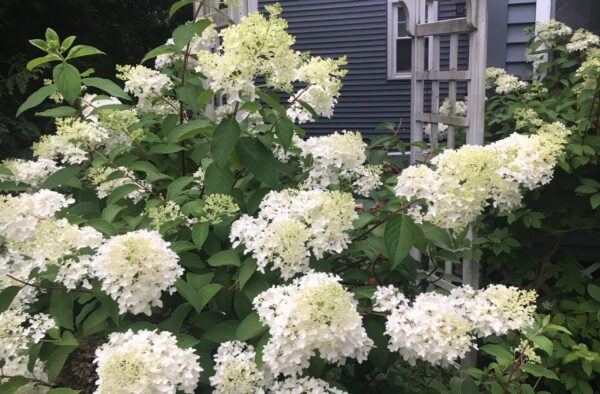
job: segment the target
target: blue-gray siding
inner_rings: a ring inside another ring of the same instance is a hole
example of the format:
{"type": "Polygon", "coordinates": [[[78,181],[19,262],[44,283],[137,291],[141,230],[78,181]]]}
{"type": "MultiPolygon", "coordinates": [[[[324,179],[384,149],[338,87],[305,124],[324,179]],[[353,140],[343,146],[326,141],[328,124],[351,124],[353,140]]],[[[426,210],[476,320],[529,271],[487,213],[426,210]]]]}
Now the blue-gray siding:
{"type": "Polygon", "coordinates": [[[530,39],[530,35],[525,32],[525,28],[531,27],[535,24],[536,14],[536,0],[508,0],[507,27],[506,50],[506,70],[510,73],[525,77],[530,74],[531,67],[526,61],[526,56],[525,54],[528,40],[530,39]]]}

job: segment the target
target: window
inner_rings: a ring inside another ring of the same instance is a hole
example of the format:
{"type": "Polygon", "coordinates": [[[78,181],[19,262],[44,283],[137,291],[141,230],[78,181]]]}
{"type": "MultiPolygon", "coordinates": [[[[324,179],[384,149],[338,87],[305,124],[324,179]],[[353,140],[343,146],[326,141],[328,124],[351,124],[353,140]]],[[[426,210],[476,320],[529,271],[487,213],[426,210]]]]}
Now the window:
{"type": "Polygon", "coordinates": [[[397,1],[389,0],[388,3],[389,4],[388,11],[390,14],[388,18],[388,79],[409,79],[411,75],[412,65],[412,39],[409,35],[407,29],[408,16],[405,7],[397,1]]]}

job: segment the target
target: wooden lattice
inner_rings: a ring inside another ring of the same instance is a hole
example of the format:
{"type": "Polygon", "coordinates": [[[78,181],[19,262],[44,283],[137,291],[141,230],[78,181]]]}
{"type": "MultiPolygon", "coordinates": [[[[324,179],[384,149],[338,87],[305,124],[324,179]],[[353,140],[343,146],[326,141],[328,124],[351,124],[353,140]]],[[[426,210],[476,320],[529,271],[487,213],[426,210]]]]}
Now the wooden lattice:
{"type": "MultiPolygon", "coordinates": [[[[487,0],[466,0],[466,17],[442,20],[438,17],[440,0],[400,0],[407,13],[407,30],[413,37],[413,53],[411,127],[411,142],[424,141],[424,127],[428,125],[431,129],[429,140],[431,150],[438,145],[438,123],[448,125],[447,136],[447,147],[454,148],[456,144],[456,128],[460,127],[466,129],[466,144],[482,145],[484,132],[485,84],[485,72],[487,56],[487,0]],[[466,116],[456,116],[455,109],[459,81],[467,84],[468,110],[466,116]],[[466,69],[459,69],[459,40],[465,40],[465,36],[468,41],[468,63],[466,69]],[[450,115],[439,114],[440,103],[440,92],[442,86],[447,89],[447,96],[450,103],[450,115]],[[442,38],[449,40],[448,68],[442,71],[440,43],[442,38]],[[430,110],[426,112],[425,99],[430,99],[430,110]]],[[[479,264],[475,261],[462,261],[462,282],[475,288],[479,288],[479,264]]],[[[422,148],[413,145],[411,149],[411,163],[426,160],[427,156],[422,148]]],[[[450,283],[439,279],[436,284],[447,289],[454,286],[450,283]]],[[[450,275],[453,271],[452,263],[446,263],[445,270],[450,275]]]]}

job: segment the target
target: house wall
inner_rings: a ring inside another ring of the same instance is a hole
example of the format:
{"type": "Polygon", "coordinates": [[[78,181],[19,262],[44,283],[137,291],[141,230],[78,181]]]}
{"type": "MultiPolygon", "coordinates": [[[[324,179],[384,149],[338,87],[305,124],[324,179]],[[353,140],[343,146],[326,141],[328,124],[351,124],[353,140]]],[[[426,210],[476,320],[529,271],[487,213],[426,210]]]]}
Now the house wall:
{"type": "MultiPolygon", "coordinates": [[[[289,32],[297,37],[296,50],[310,51],[315,55],[331,57],[348,56],[348,74],[345,79],[340,99],[332,119],[320,119],[317,123],[303,125],[307,132],[314,134],[324,134],[343,129],[358,130],[367,135],[374,134],[377,125],[384,122],[402,122],[401,130],[407,135],[410,127],[410,80],[387,80],[387,0],[258,0],[259,10],[264,10],[264,6],[278,2],[283,6],[283,15],[289,23],[289,32]]],[[[524,76],[528,74],[528,66],[525,60],[525,49],[528,38],[522,29],[535,23],[536,0],[490,0],[490,35],[489,65],[507,68],[509,72],[524,76]]],[[[440,19],[448,19],[456,16],[457,6],[465,0],[444,0],[439,7],[440,19]]],[[[468,43],[466,38],[459,41],[459,68],[466,69],[468,61],[468,43]]],[[[443,68],[449,52],[449,41],[441,39],[441,63],[443,68]]]]}

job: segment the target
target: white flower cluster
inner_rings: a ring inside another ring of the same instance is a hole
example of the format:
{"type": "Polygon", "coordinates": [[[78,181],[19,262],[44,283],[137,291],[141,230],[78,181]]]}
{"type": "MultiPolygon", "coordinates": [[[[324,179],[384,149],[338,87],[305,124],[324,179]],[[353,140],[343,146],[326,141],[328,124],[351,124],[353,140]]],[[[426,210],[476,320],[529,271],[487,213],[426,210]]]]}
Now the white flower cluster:
{"type": "MultiPolygon", "coordinates": [[[[243,18],[240,23],[228,27],[218,32],[222,43],[215,51],[206,49],[197,52],[197,64],[196,71],[208,78],[209,85],[214,91],[227,96],[228,103],[234,103],[240,100],[243,95],[254,99],[256,90],[255,81],[258,77],[263,77],[266,86],[292,94],[289,116],[301,123],[314,120],[310,112],[300,105],[299,100],[306,102],[321,116],[331,117],[341,88],[340,80],[347,72],[339,68],[347,63],[345,58],[335,60],[317,57],[313,58],[292,49],[295,39],[286,32],[287,22],[280,16],[282,9],[278,4],[265,7],[269,15],[266,19],[261,13],[253,13],[243,18]],[[293,85],[296,82],[305,86],[293,94],[293,85]]],[[[233,110],[234,106],[230,105],[221,107],[220,115],[233,110]]]]}
{"type": "Polygon", "coordinates": [[[264,388],[268,385],[270,378],[269,374],[264,371],[259,369],[255,361],[256,354],[253,346],[247,344],[239,341],[230,341],[221,344],[214,357],[215,365],[215,374],[209,380],[214,389],[213,394],[265,394],[264,388]]]}
{"type": "Polygon", "coordinates": [[[519,80],[516,76],[509,74],[503,69],[499,68],[493,68],[486,68],[486,89],[495,89],[496,94],[507,94],[517,92],[528,86],[527,83],[519,80]]]}
{"type": "Polygon", "coordinates": [[[347,70],[342,70],[341,67],[347,64],[346,58],[334,59],[325,59],[318,57],[313,57],[296,71],[295,81],[308,85],[301,89],[289,98],[290,106],[286,112],[289,118],[300,123],[312,122],[316,120],[308,110],[301,105],[299,101],[302,101],[309,105],[319,116],[331,118],[334,108],[337,103],[341,87],[341,79],[347,74],[347,70]]]}
{"type": "Polygon", "coordinates": [[[245,215],[232,224],[230,239],[235,247],[244,243],[246,253],[251,252],[258,263],[258,268],[262,273],[268,264],[272,264],[275,269],[279,269],[283,278],[288,279],[299,273],[307,272],[309,268],[309,258],[311,254],[320,260],[325,253],[340,252],[346,248],[350,241],[347,231],[353,228],[352,222],[357,218],[355,203],[350,194],[334,191],[301,191],[288,189],[280,192],[273,191],[266,195],[260,205],[260,211],[257,218],[245,215]]]}
{"type": "MultiPolygon", "coordinates": [[[[209,51],[218,45],[218,33],[215,24],[211,24],[202,32],[201,36],[194,36],[190,42],[188,52],[190,54],[194,54],[200,51],[209,51]]],[[[179,54],[165,54],[157,56],[155,60],[155,69],[161,69],[167,67],[172,66],[175,61],[183,58],[184,53],[183,52],[179,54]]],[[[188,57],[188,67],[192,69],[198,66],[197,61],[191,56],[188,57]]],[[[166,45],[173,45],[175,41],[171,38],[167,40],[166,45]]],[[[186,49],[184,46],[184,52],[186,49]]]]}
{"type": "Polygon", "coordinates": [[[173,83],[168,76],[156,70],[145,67],[141,65],[135,66],[117,66],[117,77],[125,82],[125,91],[131,93],[138,99],[137,108],[139,112],[146,113],[153,112],[160,115],[164,115],[177,113],[179,109],[177,101],[163,95],[164,92],[173,88],[173,83]]]}
{"type": "Polygon", "coordinates": [[[470,349],[476,348],[475,338],[493,335],[503,335],[512,330],[525,330],[533,324],[534,318],[536,296],[535,291],[525,291],[501,285],[493,285],[484,290],[476,291],[467,286],[454,289],[448,297],[437,293],[421,293],[412,303],[391,286],[378,288],[374,296],[375,302],[374,311],[391,312],[386,322],[386,334],[391,337],[388,347],[391,351],[398,351],[406,361],[413,365],[419,360],[427,361],[433,365],[448,366],[463,358],[470,349]]]}
{"type": "Polygon", "coordinates": [[[598,46],[600,43],[600,37],[584,29],[579,29],[572,35],[570,42],[565,46],[569,52],[580,52],[584,51],[593,46],[598,46]]]}
{"type": "Polygon", "coordinates": [[[353,297],[340,283],[340,278],[331,274],[311,272],[297,279],[290,285],[273,287],[260,294],[254,299],[253,303],[262,323],[268,326],[271,337],[263,349],[263,360],[276,377],[281,373],[285,375],[296,375],[309,365],[309,359],[318,353],[321,358],[330,363],[343,364],[347,358],[355,358],[360,362],[364,361],[373,346],[373,342],[367,335],[362,325],[362,319],[356,308],[358,303],[353,297]]]}
{"type": "Polygon", "coordinates": [[[35,188],[39,188],[44,181],[52,174],[61,169],[54,160],[40,158],[35,161],[29,161],[18,159],[6,160],[0,164],[9,170],[13,174],[11,175],[0,174],[0,181],[12,181],[18,184],[23,183],[35,188]]]}
{"type": "MultiPolygon", "coordinates": [[[[449,116],[451,115],[459,117],[466,117],[468,113],[468,103],[466,99],[464,101],[460,100],[455,102],[454,106],[448,97],[444,99],[444,100],[438,111],[440,115],[449,116]]],[[[448,130],[448,125],[442,123],[438,123],[438,139],[442,139],[445,137],[448,130]]],[[[423,130],[425,134],[431,136],[432,129],[431,124],[427,124],[423,130]]]]}
{"type": "Polygon", "coordinates": [[[96,349],[96,360],[98,377],[96,394],[142,394],[155,393],[174,394],[179,391],[189,394],[194,393],[202,369],[199,364],[199,357],[195,354],[193,349],[182,349],[177,346],[176,338],[171,333],[142,330],[135,333],[130,330],[123,333],[110,333],[109,342],[96,349]]]}
{"type": "Polygon", "coordinates": [[[533,315],[535,311],[537,295],[534,290],[525,291],[514,287],[509,287],[502,285],[490,285],[485,289],[476,291],[468,286],[459,287],[453,290],[449,297],[449,302],[473,323],[476,334],[480,337],[495,335],[503,335],[512,330],[522,330],[531,326],[534,322],[533,315]]]}
{"type": "Polygon", "coordinates": [[[591,90],[595,91],[598,87],[598,77],[600,74],[600,49],[596,48],[593,48],[587,51],[586,59],[579,68],[576,73],[577,76],[583,79],[581,86],[578,90],[579,94],[583,90],[591,90]]]}
{"type": "Polygon", "coordinates": [[[102,282],[102,289],[112,298],[118,302],[120,313],[130,312],[134,314],[144,313],[151,316],[151,306],[162,306],[161,295],[162,291],[174,292],[174,283],[183,273],[183,268],[178,264],[179,258],[169,247],[169,243],[163,240],[156,231],[137,230],[123,235],[115,236],[98,248],[98,252],[91,261],[91,267],[94,273],[102,282]]]}
{"type": "Polygon", "coordinates": [[[282,381],[275,382],[268,393],[277,394],[346,394],[346,392],[330,386],[328,383],[320,379],[309,377],[290,377],[282,381]]]}
{"type": "Polygon", "coordinates": [[[11,241],[22,242],[26,241],[34,235],[36,227],[40,221],[49,219],[54,217],[55,213],[73,203],[74,199],[67,199],[63,194],[44,189],[32,194],[21,194],[17,196],[12,196],[4,195],[0,196],[0,237],[11,241]]]}
{"type": "Polygon", "coordinates": [[[531,108],[523,109],[517,109],[514,116],[516,121],[516,130],[531,128],[529,127],[535,127],[539,128],[545,123],[539,116],[537,112],[531,108]]]}
{"type": "Polygon", "coordinates": [[[559,21],[553,20],[549,20],[536,23],[536,34],[546,45],[551,46],[555,41],[561,37],[568,36],[572,34],[572,29],[563,23],[559,21]]]}
{"type": "Polygon", "coordinates": [[[307,168],[308,176],[304,186],[310,189],[324,189],[333,184],[339,184],[341,180],[347,180],[354,183],[356,194],[367,196],[382,184],[380,178],[382,171],[382,166],[365,165],[367,146],[359,132],[352,132],[344,130],[340,133],[336,132],[328,135],[317,137],[311,137],[306,140],[302,140],[298,138],[294,140],[294,145],[301,151],[300,156],[305,158],[310,157],[313,163],[307,168]]]}
{"type": "Polygon", "coordinates": [[[395,190],[397,195],[411,199],[424,199],[426,206],[413,206],[409,213],[418,222],[427,221],[446,229],[462,229],[477,218],[491,201],[495,207],[505,210],[510,210],[522,202],[521,188],[530,190],[541,185],[547,184],[551,180],[558,157],[562,154],[569,132],[561,122],[543,125],[537,134],[529,136],[514,134],[507,138],[484,147],[466,145],[457,150],[447,150],[430,161],[436,169],[421,165],[408,167],[398,178],[398,183],[395,190]]]}
{"type": "Polygon", "coordinates": [[[147,191],[151,189],[151,185],[145,181],[137,179],[135,175],[125,167],[114,168],[108,167],[99,167],[95,168],[91,167],[88,172],[88,177],[96,187],[97,196],[101,199],[108,197],[115,189],[125,185],[137,185],[138,189],[134,190],[127,194],[126,198],[131,199],[134,203],[138,203],[140,201],[147,195],[147,191]]]}

